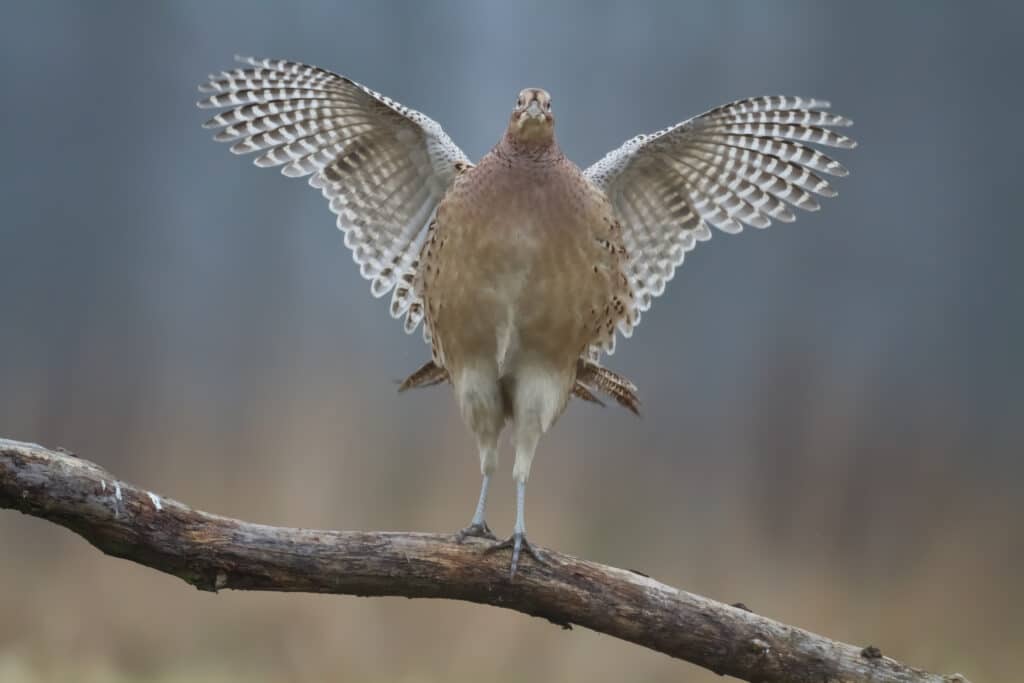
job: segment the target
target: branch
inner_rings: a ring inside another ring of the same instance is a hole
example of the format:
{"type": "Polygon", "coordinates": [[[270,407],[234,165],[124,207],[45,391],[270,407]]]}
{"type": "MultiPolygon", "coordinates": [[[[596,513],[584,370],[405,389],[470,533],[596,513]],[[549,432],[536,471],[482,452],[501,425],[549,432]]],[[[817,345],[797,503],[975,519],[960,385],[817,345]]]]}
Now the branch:
{"type": "Polygon", "coordinates": [[[505,554],[484,554],[485,540],[469,539],[461,546],[443,534],[309,530],[259,525],[205,513],[117,479],[98,465],[64,452],[56,452],[37,445],[0,439],[0,505],[68,527],[108,555],[123,558],[181,578],[201,590],[231,589],[457,599],[511,609],[547,619],[568,629],[573,623],[679,658],[719,673],[749,681],[789,683],[968,683],[960,674],[942,676],[914,669],[887,657],[873,647],[860,649],[733,607],[673,588],[640,574],[590,562],[547,550],[548,568],[528,561],[510,581],[505,554]]]}

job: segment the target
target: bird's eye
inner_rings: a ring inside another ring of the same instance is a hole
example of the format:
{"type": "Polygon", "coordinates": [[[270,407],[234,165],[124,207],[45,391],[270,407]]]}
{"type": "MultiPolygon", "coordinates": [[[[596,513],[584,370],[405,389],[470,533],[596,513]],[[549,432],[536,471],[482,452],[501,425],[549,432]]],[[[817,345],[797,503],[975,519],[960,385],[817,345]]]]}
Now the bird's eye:
{"type": "Polygon", "coordinates": [[[545,110],[550,111],[551,109],[551,102],[550,100],[545,103],[545,110]]]}
{"type": "Polygon", "coordinates": [[[521,97],[517,99],[517,105],[516,103],[517,108],[521,108],[523,105],[523,98],[521,97]]]}

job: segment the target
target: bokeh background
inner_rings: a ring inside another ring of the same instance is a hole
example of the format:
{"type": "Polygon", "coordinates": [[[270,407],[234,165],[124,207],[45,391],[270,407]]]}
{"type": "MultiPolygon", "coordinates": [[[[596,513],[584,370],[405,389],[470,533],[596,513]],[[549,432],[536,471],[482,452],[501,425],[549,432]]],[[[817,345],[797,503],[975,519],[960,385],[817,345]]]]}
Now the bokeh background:
{"type": "MultiPolygon", "coordinates": [[[[821,212],[767,231],[717,237],[691,254],[664,296],[608,364],[639,382],[645,417],[575,403],[541,445],[529,491],[529,525],[534,541],[599,561],[642,570],[663,581],[853,643],[871,643],[914,664],[991,683],[1018,681],[1023,628],[1024,326],[1019,134],[1022,4],[753,2],[653,3],[439,2],[36,2],[5,6],[0,27],[3,167],[0,198],[0,436],[70,448],[127,479],[210,511],[272,524],[353,529],[455,530],[469,518],[479,486],[476,453],[446,387],[397,396],[394,383],[428,357],[419,335],[407,338],[361,279],[318,192],[233,157],[201,130],[195,85],[238,53],[294,58],[340,71],[436,118],[473,159],[497,141],[519,88],[538,84],[553,92],[563,149],[583,166],[636,133],[654,130],[738,97],[781,92],[825,97],[854,120],[859,149],[837,156],[853,170],[821,212]]],[[[0,682],[33,681],[717,681],[713,674],[613,639],[490,608],[444,601],[198,592],[175,579],[101,555],[73,534],[42,521],[0,512],[0,682]]],[[[508,451],[488,516],[502,535],[514,519],[508,451]]]]}

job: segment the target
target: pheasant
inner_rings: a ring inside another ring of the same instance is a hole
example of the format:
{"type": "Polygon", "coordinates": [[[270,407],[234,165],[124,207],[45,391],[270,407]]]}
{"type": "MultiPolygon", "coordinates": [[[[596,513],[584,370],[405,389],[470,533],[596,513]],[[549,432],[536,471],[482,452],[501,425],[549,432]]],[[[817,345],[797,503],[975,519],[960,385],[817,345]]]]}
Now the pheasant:
{"type": "Polygon", "coordinates": [[[483,482],[471,523],[454,535],[458,542],[475,535],[495,541],[487,550],[511,548],[510,575],[514,577],[523,551],[541,564],[548,561],[526,540],[525,492],[538,442],[562,414],[571,396],[594,402],[604,393],[634,413],[638,411],[637,387],[599,362],[614,351],[618,334],[628,338],[694,245],[711,238],[711,227],[730,233],[796,219],[793,209],[818,210],[818,198],[836,195],[826,176],[846,176],[846,168],[810,144],[851,149],[856,142],[832,129],[852,122],[829,111],[828,101],[776,95],[738,100],[652,134],[634,137],[584,171],[564,156],[555,138],[551,95],[538,87],[521,90],[500,142],[474,166],[435,121],[345,77],[317,67],[282,60],[239,58],[243,66],[209,76],[198,107],[225,109],[205,123],[236,154],[257,153],[256,166],[277,167],[288,177],[303,177],[327,199],[349,249],[376,298],[391,294],[390,312],[409,334],[421,326],[432,359],[401,384],[400,390],[449,382],[463,420],[477,441],[483,482]],[[484,518],[490,482],[498,463],[498,438],[510,423],[515,454],[516,518],[512,536],[499,543],[484,518]]]}

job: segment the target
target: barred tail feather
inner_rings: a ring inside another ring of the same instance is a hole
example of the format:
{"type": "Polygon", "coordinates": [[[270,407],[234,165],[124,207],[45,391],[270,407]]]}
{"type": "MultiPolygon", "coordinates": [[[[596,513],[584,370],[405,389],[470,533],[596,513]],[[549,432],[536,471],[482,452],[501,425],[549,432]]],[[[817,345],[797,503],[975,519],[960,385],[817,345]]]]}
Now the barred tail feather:
{"type": "Polygon", "coordinates": [[[603,405],[594,395],[595,390],[610,397],[623,407],[639,416],[640,401],[637,394],[637,386],[627,378],[588,359],[581,357],[577,362],[577,373],[573,394],[585,400],[603,405]]]}

